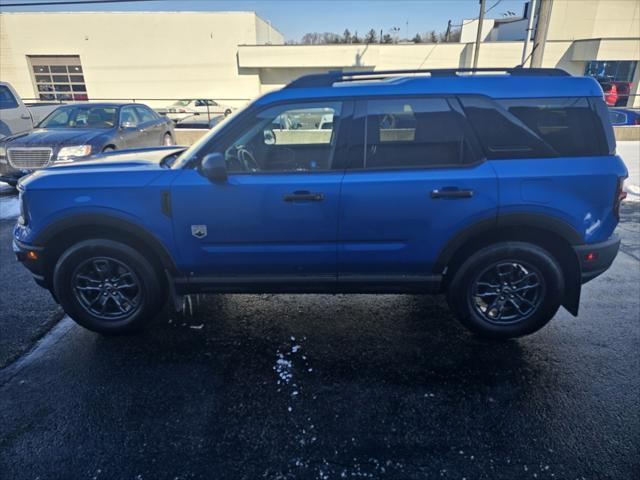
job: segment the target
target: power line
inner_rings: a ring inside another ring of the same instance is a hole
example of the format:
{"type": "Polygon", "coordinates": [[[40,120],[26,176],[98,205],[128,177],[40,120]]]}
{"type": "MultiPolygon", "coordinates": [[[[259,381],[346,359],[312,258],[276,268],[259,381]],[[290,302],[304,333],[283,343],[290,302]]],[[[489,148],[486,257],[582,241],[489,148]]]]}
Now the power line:
{"type": "Polygon", "coordinates": [[[165,1],[163,0],[67,0],[63,1],[42,1],[23,3],[4,3],[0,4],[0,8],[11,7],[19,7],[42,6],[69,5],[97,4],[120,3],[133,3],[155,1],[165,1]]]}

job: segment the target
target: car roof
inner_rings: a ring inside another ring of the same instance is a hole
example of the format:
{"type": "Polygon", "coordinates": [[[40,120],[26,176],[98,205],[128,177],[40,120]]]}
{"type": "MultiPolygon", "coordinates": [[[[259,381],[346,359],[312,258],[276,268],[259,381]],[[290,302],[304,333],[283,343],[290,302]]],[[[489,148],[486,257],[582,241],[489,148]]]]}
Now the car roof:
{"type": "MultiPolygon", "coordinates": [[[[483,74],[436,74],[431,76],[398,74],[384,77],[385,72],[357,72],[357,76],[351,77],[354,72],[330,72],[324,80],[321,75],[313,75],[296,80],[281,90],[269,93],[259,99],[256,104],[263,105],[282,100],[407,95],[458,95],[469,94],[484,95],[497,99],[520,98],[585,97],[602,97],[602,89],[596,80],[591,77],[574,77],[561,70],[551,69],[540,69],[539,73],[533,73],[537,69],[520,69],[517,74],[513,74],[513,69],[504,69],[508,73],[491,73],[478,69],[483,74]],[[554,72],[547,76],[545,72],[554,72]]],[[[457,72],[457,70],[434,70],[429,72],[457,72]]],[[[459,72],[472,73],[464,69],[459,72]]]]}
{"type": "Polygon", "coordinates": [[[109,107],[120,108],[126,106],[131,106],[135,105],[142,106],[146,106],[145,104],[137,103],[108,102],[72,102],[74,103],[62,104],[61,103],[60,107],[109,107]]]}

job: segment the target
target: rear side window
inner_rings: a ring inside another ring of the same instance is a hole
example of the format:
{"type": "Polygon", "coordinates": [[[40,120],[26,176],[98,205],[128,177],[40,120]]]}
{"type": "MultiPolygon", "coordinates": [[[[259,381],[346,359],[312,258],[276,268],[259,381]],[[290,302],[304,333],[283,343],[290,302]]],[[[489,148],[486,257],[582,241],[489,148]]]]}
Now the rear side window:
{"type": "Polygon", "coordinates": [[[526,125],[557,152],[561,156],[586,156],[602,154],[600,147],[600,137],[596,129],[600,123],[586,98],[555,98],[551,99],[511,99],[498,101],[502,106],[526,125]]]}
{"type": "Polygon", "coordinates": [[[364,169],[387,168],[418,168],[462,165],[474,162],[475,157],[465,135],[462,115],[453,110],[445,98],[398,98],[397,99],[371,100],[366,103],[364,169]]]}
{"type": "Polygon", "coordinates": [[[17,108],[18,106],[17,102],[15,98],[9,89],[5,86],[0,86],[0,109],[4,109],[17,108]]]}
{"type": "Polygon", "coordinates": [[[156,116],[155,115],[152,111],[145,107],[141,106],[135,106],[136,113],[137,113],[139,118],[142,123],[148,122],[156,120],[156,116]]]}
{"type": "Polygon", "coordinates": [[[602,146],[606,141],[602,123],[587,98],[551,98],[491,100],[485,97],[463,97],[459,99],[482,145],[488,159],[506,159],[569,156],[586,156],[601,155],[605,153],[602,146]]]}

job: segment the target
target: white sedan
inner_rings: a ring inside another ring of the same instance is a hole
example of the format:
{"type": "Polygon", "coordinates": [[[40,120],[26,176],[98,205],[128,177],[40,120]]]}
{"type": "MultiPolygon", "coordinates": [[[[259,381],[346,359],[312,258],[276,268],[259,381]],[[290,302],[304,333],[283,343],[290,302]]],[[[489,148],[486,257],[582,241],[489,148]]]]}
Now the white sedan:
{"type": "Polygon", "coordinates": [[[182,119],[195,114],[215,116],[222,115],[226,116],[232,113],[236,108],[222,104],[211,99],[184,99],[175,102],[167,107],[158,109],[157,112],[162,114],[175,121],[182,119]]]}

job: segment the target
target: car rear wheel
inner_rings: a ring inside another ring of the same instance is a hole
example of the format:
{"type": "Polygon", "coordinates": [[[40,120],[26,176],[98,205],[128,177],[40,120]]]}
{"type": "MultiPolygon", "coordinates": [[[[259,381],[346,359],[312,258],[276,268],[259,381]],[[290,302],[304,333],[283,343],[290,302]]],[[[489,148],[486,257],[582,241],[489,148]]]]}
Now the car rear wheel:
{"type": "Polygon", "coordinates": [[[448,289],[448,297],[449,305],[463,324],[474,332],[482,336],[494,338],[513,338],[530,334],[545,326],[555,314],[560,306],[564,291],[564,280],[561,268],[550,253],[538,246],[523,242],[501,242],[482,249],[469,257],[456,271],[448,289]]]}
{"type": "Polygon", "coordinates": [[[166,133],[163,138],[163,145],[166,146],[173,146],[175,143],[171,134],[167,133],[166,133]]]}
{"type": "Polygon", "coordinates": [[[159,276],[153,266],[145,257],[129,246],[115,241],[103,239],[94,239],[80,242],[72,246],[63,253],[57,262],[54,270],[53,283],[56,297],[70,317],[84,327],[96,332],[107,334],[130,332],[142,328],[157,314],[164,304],[159,276]]]}

